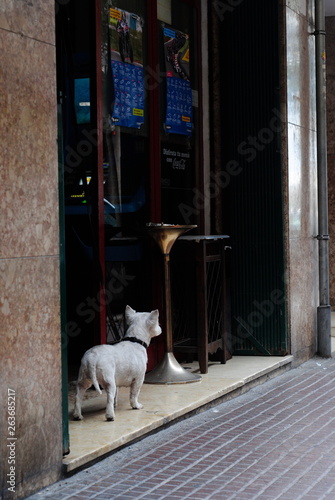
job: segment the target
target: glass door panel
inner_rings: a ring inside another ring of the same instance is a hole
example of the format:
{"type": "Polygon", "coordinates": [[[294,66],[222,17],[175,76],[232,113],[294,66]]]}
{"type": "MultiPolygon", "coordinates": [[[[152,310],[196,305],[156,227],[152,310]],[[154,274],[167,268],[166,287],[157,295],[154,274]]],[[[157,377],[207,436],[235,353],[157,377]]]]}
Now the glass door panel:
{"type": "Polygon", "coordinates": [[[139,233],[150,219],[150,125],[149,98],[146,86],[146,69],[148,65],[148,25],[147,2],[135,0],[103,0],[101,18],[102,32],[101,36],[102,86],[103,154],[103,172],[105,262],[106,277],[105,282],[107,318],[107,342],[115,341],[124,334],[123,318],[125,306],[128,304],[138,310],[147,310],[146,301],[150,301],[150,292],[146,289],[148,280],[144,280],[144,243],[139,233]]]}
{"type": "Polygon", "coordinates": [[[125,232],[145,224],[149,218],[148,207],[148,189],[150,176],[149,159],[149,121],[148,100],[145,87],[145,68],[147,64],[147,35],[148,29],[146,9],[146,2],[142,1],[129,0],[105,1],[102,10],[102,58],[103,88],[104,190],[105,204],[108,212],[105,216],[105,229],[107,238],[120,231],[125,232]]]}
{"type": "Polygon", "coordinates": [[[199,212],[193,206],[194,191],[199,174],[198,86],[199,72],[197,57],[198,49],[198,40],[196,26],[196,10],[192,4],[179,1],[171,0],[171,24],[159,20],[159,46],[160,68],[164,76],[160,89],[160,141],[161,165],[162,218],[164,222],[184,224],[199,223],[199,212]]]}

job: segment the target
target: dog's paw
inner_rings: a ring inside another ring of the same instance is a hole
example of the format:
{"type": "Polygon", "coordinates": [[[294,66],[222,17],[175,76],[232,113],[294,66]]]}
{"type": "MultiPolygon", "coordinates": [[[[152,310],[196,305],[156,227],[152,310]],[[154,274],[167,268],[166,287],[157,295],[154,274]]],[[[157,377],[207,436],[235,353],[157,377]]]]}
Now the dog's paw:
{"type": "Polygon", "coordinates": [[[106,421],[114,421],[114,416],[110,415],[106,415],[106,421]]]}
{"type": "Polygon", "coordinates": [[[137,403],[137,404],[132,405],[132,409],[136,409],[134,410],[138,409],[139,410],[143,408],[143,405],[141,403],[137,403]]]}
{"type": "Polygon", "coordinates": [[[73,416],[73,420],[78,421],[83,420],[83,416],[81,415],[74,414],[73,416]]]}

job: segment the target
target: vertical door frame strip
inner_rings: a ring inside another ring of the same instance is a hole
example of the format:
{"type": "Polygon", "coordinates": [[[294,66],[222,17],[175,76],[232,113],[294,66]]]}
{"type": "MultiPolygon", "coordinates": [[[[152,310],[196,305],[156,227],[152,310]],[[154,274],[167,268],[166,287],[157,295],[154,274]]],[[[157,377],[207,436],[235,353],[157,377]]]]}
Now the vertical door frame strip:
{"type": "Polygon", "coordinates": [[[95,186],[96,192],[96,208],[97,210],[95,223],[97,224],[97,257],[99,262],[100,274],[100,279],[98,283],[98,292],[100,308],[99,319],[100,343],[105,344],[107,340],[106,327],[106,312],[105,289],[105,252],[104,229],[104,183],[103,160],[103,135],[102,84],[101,49],[102,38],[101,0],[95,0],[95,63],[96,71],[95,75],[96,81],[96,124],[97,140],[96,163],[96,177],[97,181],[95,186]]]}
{"type": "Polygon", "coordinates": [[[151,222],[161,222],[161,176],[160,153],[160,120],[159,97],[159,72],[158,35],[157,4],[157,0],[148,0],[147,5],[148,39],[148,66],[151,71],[148,80],[148,86],[151,91],[146,93],[149,100],[149,122],[150,176],[150,208],[151,222]]]}

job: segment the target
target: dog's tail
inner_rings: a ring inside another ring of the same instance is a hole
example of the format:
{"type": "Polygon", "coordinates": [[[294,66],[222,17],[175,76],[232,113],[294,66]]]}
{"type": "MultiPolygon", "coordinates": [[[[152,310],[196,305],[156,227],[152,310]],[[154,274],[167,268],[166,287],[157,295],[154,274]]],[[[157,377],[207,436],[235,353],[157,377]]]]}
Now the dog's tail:
{"type": "Polygon", "coordinates": [[[96,375],[96,368],[95,363],[92,368],[91,377],[92,378],[92,382],[95,388],[98,392],[100,394],[102,394],[102,392],[99,385],[96,375]]]}

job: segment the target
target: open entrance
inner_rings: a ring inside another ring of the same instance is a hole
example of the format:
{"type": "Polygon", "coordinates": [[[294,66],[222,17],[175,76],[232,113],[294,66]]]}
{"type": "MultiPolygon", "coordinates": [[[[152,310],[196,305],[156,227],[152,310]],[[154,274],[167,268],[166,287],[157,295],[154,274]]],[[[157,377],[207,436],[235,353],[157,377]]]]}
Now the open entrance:
{"type": "MultiPolygon", "coordinates": [[[[64,368],[67,360],[70,381],[76,377],[81,357],[87,349],[96,344],[117,341],[124,333],[124,311],[127,304],[140,312],[159,308],[162,315],[162,277],[159,252],[154,243],[144,236],[143,230],[147,223],[193,224],[203,234],[204,209],[187,211],[187,221],[181,205],[193,208],[194,189],[202,184],[201,91],[200,37],[198,1],[70,0],[66,2],[57,2],[56,31],[60,158],[61,218],[63,233],[65,311],[63,325],[64,368]]],[[[159,338],[149,346],[149,369],[153,368],[164,351],[164,340],[159,338]]]]}
{"type": "MultiPolygon", "coordinates": [[[[202,134],[201,33],[198,1],[70,0],[59,4],[57,16],[57,69],[59,102],[64,221],[66,304],[64,334],[70,375],[74,380],[82,354],[93,344],[116,341],[124,332],[123,314],[126,303],[142,312],[158,307],[163,316],[161,257],[155,244],[142,234],[146,223],[195,224],[197,239],[184,241],[174,249],[172,284],[175,351],[183,358],[199,356],[199,343],[194,353],[194,338],[187,338],[190,331],[206,340],[201,354],[207,361],[212,349],[214,358],[223,361],[233,354],[284,355],[288,352],[286,330],[282,193],[280,148],[279,67],[278,34],[273,27],[279,25],[277,1],[258,0],[259,9],[252,9],[247,2],[242,2],[221,19],[217,1],[209,9],[209,72],[211,103],[211,160],[204,163],[202,134]],[[232,294],[232,321],[230,317],[226,275],[230,277],[232,294]],[[229,260],[224,258],[225,234],[231,235],[229,260]]],[[[164,352],[164,338],[159,337],[149,348],[149,370],[155,366],[164,352]]]]}

